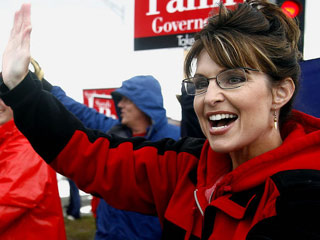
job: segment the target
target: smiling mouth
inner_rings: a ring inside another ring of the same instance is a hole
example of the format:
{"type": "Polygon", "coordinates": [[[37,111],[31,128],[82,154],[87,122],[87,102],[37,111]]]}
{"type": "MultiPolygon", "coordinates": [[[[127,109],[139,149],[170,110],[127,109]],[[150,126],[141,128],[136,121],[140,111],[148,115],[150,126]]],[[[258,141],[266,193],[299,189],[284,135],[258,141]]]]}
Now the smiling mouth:
{"type": "Polygon", "coordinates": [[[222,129],[226,127],[236,120],[238,117],[237,115],[233,114],[214,114],[216,115],[211,115],[209,118],[209,120],[211,128],[216,129],[222,129]]]}

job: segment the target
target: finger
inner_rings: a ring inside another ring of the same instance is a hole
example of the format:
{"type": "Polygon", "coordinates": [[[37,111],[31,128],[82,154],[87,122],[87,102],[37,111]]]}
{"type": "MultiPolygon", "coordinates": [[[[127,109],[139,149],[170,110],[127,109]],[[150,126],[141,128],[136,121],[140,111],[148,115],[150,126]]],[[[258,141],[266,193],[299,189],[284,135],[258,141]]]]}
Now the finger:
{"type": "Polygon", "coordinates": [[[27,27],[31,26],[31,4],[23,4],[21,8],[22,16],[22,25],[23,27],[27,27]]]}
{"type": "Polygon", "coordinates": [[[30,37],[32,29],[30,25],[28,28],[24,29],[23,35],[22,38],[21,46],[22,48],[28,50],[29,52],[30,48],[30,37]]]}
{"type": "Polygon", "coordinates": [[[30,47],[30,37],[32,28],[31,25],[31,5],[29,4],[23,4],[21,8],[22,18],[22,30],[21,28],[22,35],[21,46],[27,50],[29,51],[30,47]]]}
{"type": "Polygon", "coordinates": [[[11,35],[15,35],[20,31],[22,22],[21,14],[20,10],[16,12],[15,13],[13,27],[11,33],[11,35]]]}

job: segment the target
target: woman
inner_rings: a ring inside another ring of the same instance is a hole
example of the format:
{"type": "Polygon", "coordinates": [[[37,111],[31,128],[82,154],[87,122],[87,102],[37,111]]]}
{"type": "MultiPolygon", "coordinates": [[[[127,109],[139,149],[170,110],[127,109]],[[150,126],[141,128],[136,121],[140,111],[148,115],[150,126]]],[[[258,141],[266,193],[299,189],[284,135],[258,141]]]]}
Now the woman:
{"type": "Polygon", "coordinates": [[[30,6],[25,4],[17,14],[12,34],[3,59],[3,84],[0,89],[5,102],[13,108],[17,125],[30,141],[41,156],[57,171],[74,180],[81,189],[104,198],[112,206],[123,209],[158,215],[163,227],[163,239],[320,239],[318,221],[313,219],[319,216],[320,165],[318,161],[320,154],[320,120],[297,111],[290,113],[290,108],[298,86],[299,73],[297,42],[299,37],[299,30],[295,22],[284,15],[278,7],[265,1],[249,1],[230,11],[221,6],[218,14],[210,18],[207,26],[196,36],[196,40],[186,60],[186,74],[190,77],[183,81],[187,92],[195,96],[194,107],[206,140],[186,138],[176,142],[168,138],[155,143],[147,142],[141,138],[123,139],[87,129],[71,115],[52,96],[41,89],[41,84],[28,75],[30,18],[30,6]],[[195,75],[192,75],[194,59],[196,63],[195,75]]]}

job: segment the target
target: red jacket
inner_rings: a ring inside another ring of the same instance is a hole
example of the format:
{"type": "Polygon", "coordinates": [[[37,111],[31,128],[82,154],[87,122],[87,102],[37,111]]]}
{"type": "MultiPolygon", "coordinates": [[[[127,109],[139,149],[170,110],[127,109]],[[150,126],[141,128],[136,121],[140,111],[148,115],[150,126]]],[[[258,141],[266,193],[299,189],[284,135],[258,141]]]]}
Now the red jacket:
{"type": "Polygon", "coordinates": [[[320,239],[319,217],[320,211],[320,120],[296,111],[282,128],[282,136],[284,140],[281,146],[244,163],[234,170],[231,170],[231,161],[227,154],[219,154],[210,149],[208,142],[200,139],[184,138],[178,141],[164,139],[158,142],[148,142],[141,138],[124,139],[87,129],[52,96],[41,89],[41,84],[29,75],[11,92],[3,84],[0,88],[4,102],[13,108],[17,125],[30,141],[38,152],[54,169],[75,181],[79,187],[85,191],[102,197],[111,205],[118,208],[150,214],[158,215],[162,224],[164,239],[209,239],[213,240],[274,239],[320,239]],[[36,131],[39,127],[43,131],[36,131]]]}
{"type": "Polygon", "coordinates": [[[308,235],[320,237],[319,226],[309,229],[301,227],[304,223],[310,226],[311,216],[320,214],[320,120],[295,111],[294,116],[283,128],[284,142],[280,147],[250,160],[231,172],[231,161],[227,155],[213,152],[206,141],[203,146],[202,140],[186,139],[176,142],[167,139],[156,143],[147,143],[139,139],[131,140],[117,139],[88,135],[82,130],[76,130],[67,145],[51,163],[56,170],[74,179],[83,190],[100,195],[109,203],[118,208],[158,215],[163,226],[164,239],[205,239],[226,240],[259,239],[260,235],[267,236],[271,235],[270,239],[309,239],[308,235]],[[76,158],[71,158],[74,148],[82,149],[76,158]],[[292,229],[299,229],[300,233],[295,233],[292,229]],[[85,166],[85,172],[81,172],[81,167],[85,166]],[[277,229],[275,234],[270,230],[277,229]]]}
{"type": "Polygon", "coordinates": [[[15,239],[28,239],[37,240],[35,239],[57,240],[66,239],[61,204],[58,192],[56,174],[40,157],[32,148],[30,144],[27,140],[18,130],[12,120],[0,127],[0,225],[0,240],[15,239]]]}

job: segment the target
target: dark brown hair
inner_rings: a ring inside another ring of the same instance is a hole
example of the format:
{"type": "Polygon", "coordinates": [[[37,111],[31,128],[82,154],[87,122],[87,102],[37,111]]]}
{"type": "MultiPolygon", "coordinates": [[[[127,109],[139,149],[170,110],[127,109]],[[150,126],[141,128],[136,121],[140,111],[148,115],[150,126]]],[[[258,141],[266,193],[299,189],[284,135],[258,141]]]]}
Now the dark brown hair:
{"type": "Polygon", "coordinates": [[[221,4],[217,11],[208,19],[208,23],[200,32],[195,35],[195,42],[191,48],[185,60],[185,72],[186,76],[190,77],[192,73],[192,63],[198,56],[202,50],[206,50],[211,58],[219,65],[228,68],[245,67],[249,67],[257,69],[269,75],[273,84],[278,82],[287,77],[291,77],[296,85],[294,96],[286,105],[281,108],[280,115],[280,123],[284,121],[291,111],[293,100],[299,87],[300,69],[299,61],[301,56],[297,46],[300,36],[300,31],[296,20],[286,16],[278,6],[265,0],[249,0],[246,2],[238,5],[232,10],[228,9],[221,4]]]}

